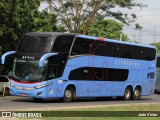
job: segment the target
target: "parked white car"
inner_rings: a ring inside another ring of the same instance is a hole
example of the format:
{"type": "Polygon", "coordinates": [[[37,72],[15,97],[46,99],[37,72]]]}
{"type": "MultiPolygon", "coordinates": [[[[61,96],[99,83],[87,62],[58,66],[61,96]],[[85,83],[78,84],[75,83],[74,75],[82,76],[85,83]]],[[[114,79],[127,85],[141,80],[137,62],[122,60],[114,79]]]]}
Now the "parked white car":
{"type": "Polygon", "coordinates": [[[3,75],[0,75],[0,93],[3,93],[4,89],[4,84],[5,86],[5,95],[10,95],[10,88],[9,90],[10,84],[10,80],[7,76],[3,75]]]}

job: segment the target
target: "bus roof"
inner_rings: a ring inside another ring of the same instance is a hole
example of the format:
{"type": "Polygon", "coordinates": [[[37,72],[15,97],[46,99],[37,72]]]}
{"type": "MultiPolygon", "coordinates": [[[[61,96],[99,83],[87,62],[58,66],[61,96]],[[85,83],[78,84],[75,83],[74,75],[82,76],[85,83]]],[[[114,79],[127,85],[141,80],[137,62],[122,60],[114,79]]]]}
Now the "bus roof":
{"type": "Polygon", "coordinates": [[[78,35],[74,33],[69,33],[65,32],[67,33],[59,32],[29,32],[25,34],[28,35],[78,35]]]}
{"type": "MultiPolygon", "coordinates": [[[[96,40],[101,37],[96,37],[84,35],[73,33],[69,33],[65,32],[67,33],[59,32],[28,32],[30,33],[26,33],[26,35],[77,35],[78,37],[92,39],[92,40],[96,40]]],[[[104,41],[112,42],[116,43],[125,44],[131,45],[144,47],[155,48],[156,50],[156,47],[154,46],[149,45],[145,44],[141,44],[130,42],[126,42],[118,40],[108,39],[109,38],[104,38],[104,41]]]]}
{"type": "MultiPolygon", "coordinates": [[[[157,49],[155,48],[157,47],[149,45],[145,44],[142,44],[130,42],[123,41],[110,39],[106,38],[104,38],[104,41],[112,42],[116,43],[125,44],[137,46],[146,47],[157,49]]],[[[86,36],[88,35],[79,35],[79,37],[91,39],[96,40],[100,37],[86,36]]]]}

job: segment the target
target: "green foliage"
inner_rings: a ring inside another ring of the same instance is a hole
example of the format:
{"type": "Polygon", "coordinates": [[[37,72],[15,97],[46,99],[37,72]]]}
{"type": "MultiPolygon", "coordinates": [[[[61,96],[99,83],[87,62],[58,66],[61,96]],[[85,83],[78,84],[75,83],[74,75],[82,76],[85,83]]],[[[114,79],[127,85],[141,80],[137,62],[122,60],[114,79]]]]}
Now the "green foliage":
{"type": "Polygon", "coordinates": [[[144,5],[134,0],[43,0],[41,1],[46,1],[49,5],[50,11],[52,5],[52,9],[58,16],[60,24],[61,22],[69,32],[78,33],[87,34],[90,27],[97,18],[97,17],[101,17],[104,19],[108,17],[111,17],[123,23],[128,24],[131,22],[135,21],[136,17],[136,15],[134,14],[129,14],[122,12],[118,10],[118,11],[113,10],[113,8],[117,7],[122,8],[132,9],[134,7],[144,7],[144,5]]]}
{"type": "Polygon", "coordinates": [[[38,9],[41,2],[41,0],[1,0],[0,3],[0,27],[0,46],[2,49],[2,53],[3,53],[10,50],[15,50],[16,47],[19,41],[19,40],[25,33],[33,31],[54,31],[57,29],[55,25],[56,21],[56,15],[48,13],[49,12],[45,11],[40,12],[38,9]]]}
{"type": "Polygon", "coordinates": [[[135,24],[135,29],[137,30],[141,30],[143,27],[138,24],[135,24]]]}
{"type": "Polygon", "coordinates": [[[118,11],[112,11],[112,8],[118,7],[131,9],[136,6],[143,7],[142,3],[137,3],[132,0],[94,0],[76,0],[74,1],[66,0],[13,0],[1,0],[0,3],[0,45],[1,51],[0,49],[0,54],[10,50],[15,50],[16,47],[20,39],[26,32],[37,31],[41,32],[46,31],[61,31],[63,32],[67,30],[71,32],[74,32],[96,36],[105,37],[113,39],[120,39],[120,34],[122,39],[123,40],[127,40],[127,36],[122,33],[123,25],[112,20],[105,20],[106,17],[111,17],[123,23],[127,24],[133,20],[128,19],[130,18],[135,19],[137,15],[133,14],[130,16],[125,13],[118,11]],[[46,10],[40,12],[38,9],[42,1],[47,1],[49,5],[50,13],[46,10]],[[57,20],[60,24],[57,28],[55,24],[57,20]],[[56,12],[57,16],[54,14],[56,12]],[[101,19],[99,22],[99,17],[101,19]]]}
{"type": "Polygon", "coordinates": [[[150,45],[155,46],[156,46],[157,52],[157,54],[160,54],[160,42],[156,43],[153,43],[150,45]]]}
{"type": "Polygon", "coordinates": [[[121,40],[126,41],[128,40],[128,37],[122,33],[123,28],[123,24],[122,24],[110,19],[106,20],[102,20],[104,19],[100,20],[95,20],[89,29],[88,34],[88,35],[95,36],[103,37],[104,38],[115,39],[119,40],[121,37],[121,40]]]}

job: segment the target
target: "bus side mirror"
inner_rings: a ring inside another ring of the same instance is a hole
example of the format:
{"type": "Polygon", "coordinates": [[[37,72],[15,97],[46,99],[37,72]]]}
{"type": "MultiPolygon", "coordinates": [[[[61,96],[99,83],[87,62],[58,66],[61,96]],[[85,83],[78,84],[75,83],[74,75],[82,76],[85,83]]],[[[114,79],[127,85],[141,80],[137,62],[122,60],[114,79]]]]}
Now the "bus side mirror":
{"type": "Polygon", "coordinates": [[[45,60],[49,57],[52,56],[59,54],[57,53],[49,53],[45,54],[40,58],[39,63],[39,67],[43,67],[44,65],[45,60]]]}
{"type": "Polygon", "coordinates": [[[4,64],[5,62],[6,55],[7,56],[13,54],[17,53],[15,52],[17,51],[11,51],[4,53],[1,58],[1,64],[4,64]]]}

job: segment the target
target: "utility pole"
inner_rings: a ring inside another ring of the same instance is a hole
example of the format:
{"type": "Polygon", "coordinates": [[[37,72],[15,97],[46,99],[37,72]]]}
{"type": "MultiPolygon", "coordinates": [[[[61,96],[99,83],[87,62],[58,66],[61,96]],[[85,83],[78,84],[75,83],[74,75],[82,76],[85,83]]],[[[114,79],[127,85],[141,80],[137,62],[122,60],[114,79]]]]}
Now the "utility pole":
{"type": "Polygon", "coordinates": [[[142,43],[142,30],[140,28],[139,33],[139,43],[142,43]]]}
{"type": "Polygon", "coordinates": [[[155,23],[154,26],[154,35],[153,33],[154,39],[154,44],[156,42],[155,39],[155,31],[156,33],[155,27],[155,23]]]}
{"type": "Polygon", "coordinates": [[[134,42],[136,42],[135,38],[136,36],[136,34],[132,34],[134,38],[134,42]]]}
{"type": "Polygon", "coordinates": [[[122,33],[120,33],[120,41],[122,41],[122,33]]]}

